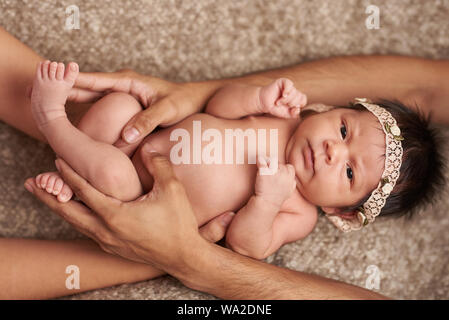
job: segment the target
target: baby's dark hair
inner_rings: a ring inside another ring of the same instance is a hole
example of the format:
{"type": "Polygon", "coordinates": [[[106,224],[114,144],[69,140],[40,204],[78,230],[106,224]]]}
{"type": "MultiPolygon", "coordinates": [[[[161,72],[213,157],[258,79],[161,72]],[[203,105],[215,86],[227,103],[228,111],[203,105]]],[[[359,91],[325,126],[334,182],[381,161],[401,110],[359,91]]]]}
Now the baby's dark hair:
{"type": "MultiPolygon", "coordinates": [[[[415,110],[405,107],[401,102],[382,100],[374,103],[389,111],[396,120],[404,140],[402,141],[403,155],[400,174],[395,186],[381,211],[380,216],[405,216],[409,218],[422,208],[434,202],[441,193],[438,192],[446,185],[445,173],[446,163],[443,154],[442,146],[444,141],[440,131],[436,128],[430,126],[430,115],[426,117],[417,107],[415,110]]],[[[339,208],[344,212],[352,211],[361,206],[369,198],[369,194],[357,204],[349,207],[339,208]]],[[[338,108],[347,108],[354,109],[364,112],[369,112],[366,108],[361,105],[355,104],[338,108]]]]}

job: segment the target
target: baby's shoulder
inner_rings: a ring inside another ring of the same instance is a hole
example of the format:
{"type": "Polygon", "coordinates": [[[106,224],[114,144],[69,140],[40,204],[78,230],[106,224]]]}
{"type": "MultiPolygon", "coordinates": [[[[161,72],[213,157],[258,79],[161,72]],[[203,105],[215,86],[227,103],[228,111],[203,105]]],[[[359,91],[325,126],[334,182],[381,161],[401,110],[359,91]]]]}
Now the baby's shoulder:
{"type": "Polygon", "coordinates": [[[318,212],[317,208],[302,197],[299,192],[295,190],[291,197],[286,200],[282,206],[281,211],[288,214],[283,216],[282,230],[284,243],[287,243],[299,240],[304,238],[312,232],[316,225],[318,218],[318,212]]]}

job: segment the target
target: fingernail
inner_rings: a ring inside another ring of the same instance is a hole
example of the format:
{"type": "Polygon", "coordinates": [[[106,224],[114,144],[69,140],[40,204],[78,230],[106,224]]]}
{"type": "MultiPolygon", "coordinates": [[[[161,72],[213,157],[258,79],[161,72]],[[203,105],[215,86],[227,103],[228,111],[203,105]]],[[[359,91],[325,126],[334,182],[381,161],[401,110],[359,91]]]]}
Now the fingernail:
{"type": "Polygon", "coordinates": [[[25,183],[24,186],[30,193],[34,193],[32,192],[34,191],[32,185],[28,183],[25,183]]]}
{"type": "Polygon", "coordinates": [[[143,151],[149,153],[155,153],[157,152],[154,148],[150,143],[146,143],[143,147],[143,151]]]}
{"type": "Polygon", "coordinates": [[[125,138],[125,139],[128,143],[132,143],[136,141],[140,134],[138,130],[133,127],[132,128],[125,130],[124,134],[125,138]]]}
{"type": "Polygon", "coordinates": [[[225,227],[227,227],[231,221],[235,214],[232,212],[231,212],[227,214],[222,217],[220,223],[221,221],[221,224],[225,227]]]}

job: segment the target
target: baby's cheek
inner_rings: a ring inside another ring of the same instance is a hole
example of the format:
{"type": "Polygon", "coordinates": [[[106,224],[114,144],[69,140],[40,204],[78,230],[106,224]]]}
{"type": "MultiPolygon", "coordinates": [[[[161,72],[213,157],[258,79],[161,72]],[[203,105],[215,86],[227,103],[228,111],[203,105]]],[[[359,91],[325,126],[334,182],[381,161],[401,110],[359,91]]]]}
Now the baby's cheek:
{"type": "Polygon", "coordinates": [[[329,185],[322,183],[318,183],[318,181],[312,179],[308,181],[301,183],[298,191],[299,191],[304,198],[312,204],[320,206],[325,206],[328,202],[330,196],[331,198],[334,192],[329,190],[329,185]]]}

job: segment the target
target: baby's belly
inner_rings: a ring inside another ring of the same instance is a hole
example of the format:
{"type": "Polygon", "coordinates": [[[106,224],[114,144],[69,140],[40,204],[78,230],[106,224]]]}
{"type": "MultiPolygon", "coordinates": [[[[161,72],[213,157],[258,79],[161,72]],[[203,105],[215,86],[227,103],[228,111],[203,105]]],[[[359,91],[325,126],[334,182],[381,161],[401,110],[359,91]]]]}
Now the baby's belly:
{"type": "MultiPolygon", "coordinates": [[[[190,152],[190,163],[173,164],[174,173],[184,186],[195,213],[200,226],[221,213],[228,211],[237,211],[244,206],[254,191],[254,185],[257,169],[256,164],[249,164],[246,156],[243,164],[219,164],[207,164],[201,159],[199,164],[193,164],[193,139],[191,135],[190,152]]],[[[170,133],[177,128],[185,129],[188,133],[192,133],[192,120],[200,120],[203,131],[209,128],[222,129],[223,121],[205,114],[197,114],[186,119],[176,125],[156,132],[147,137],[140,145],[132,160],[146,193],[150,191],[153,184],[153,179],[144,166],[140,156],[140,150],[144,144],[151,144],[156,151],[170,159],[170,150],[180,141],[170,141],[170,133]]],[[[242,126],[241,122],[226,121],[226,125],[229,129],[233,124],[242,126]]],[[[202,150],[211,143],[202,141],[201,146],[202,150]]]]}

